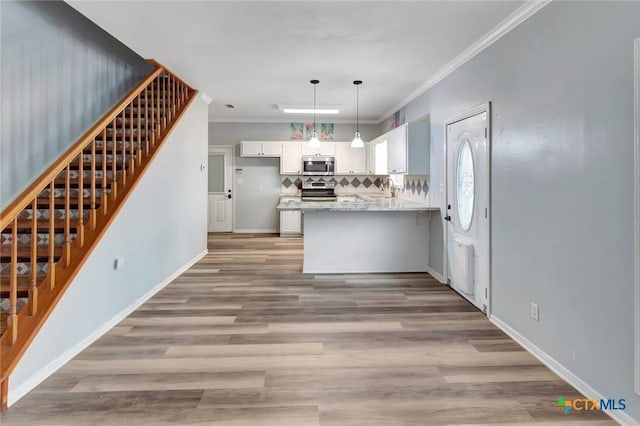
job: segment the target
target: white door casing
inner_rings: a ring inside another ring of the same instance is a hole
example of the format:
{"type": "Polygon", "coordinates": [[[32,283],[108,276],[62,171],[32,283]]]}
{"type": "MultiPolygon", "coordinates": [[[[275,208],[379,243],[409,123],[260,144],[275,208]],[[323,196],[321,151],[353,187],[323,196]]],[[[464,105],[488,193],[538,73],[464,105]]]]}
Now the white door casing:
{"type": "Polygon", "coordinates": [[[233,225],[233,178],[233,165],[234,147],[209,147],[208,210],[208,232],[231,232],[233,225]]]}
{"type": "Polygon", "coordinates": [[[634,294],[635,346],[635,375],[634,386],[636,394],[640,395],[640,37],[634,41],[634,187],[634,204],[635,208],[634,217],[634,276],[635,286],[634,294]]]}
{"type": "Polygon", "coordinates": [[[462,113],[445,122],[445,213],[444,270],[445,280],[450,283],[451,287],[488,315],[490,311],[490,127],[490,104],[483,104],[462,113]]]}

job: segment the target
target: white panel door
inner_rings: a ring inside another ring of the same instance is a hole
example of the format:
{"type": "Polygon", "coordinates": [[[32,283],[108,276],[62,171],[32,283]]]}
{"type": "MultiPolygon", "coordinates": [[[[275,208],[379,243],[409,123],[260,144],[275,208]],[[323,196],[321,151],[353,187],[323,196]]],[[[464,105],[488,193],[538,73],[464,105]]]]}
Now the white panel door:
{"type": "Polygon", "coordinates": [[[233,148],[209,147],[208,188],[208,232],[232,232],[233,215],[232,188],[233,148]]]}
{"type": "Polygon", "coordinates": [[[446,212],[445,216],[446,232],[446,274],[451,287],[480,309],[486,312],[489,307],[490,254],[489,215],[489,152],[487,136],[488,132],[488,105],[473,114],[456,121],[449,121],[446,126],[446,212]]]}

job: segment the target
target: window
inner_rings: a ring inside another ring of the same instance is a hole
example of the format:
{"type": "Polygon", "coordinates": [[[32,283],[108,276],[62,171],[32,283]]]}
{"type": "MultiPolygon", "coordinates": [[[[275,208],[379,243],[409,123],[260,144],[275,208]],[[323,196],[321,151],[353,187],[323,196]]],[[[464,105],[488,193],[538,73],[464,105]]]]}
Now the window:
{"type": "Polygon", "coordinates": [[[457,209],[461,227],[466,231],[470,230],[474,210],[475,188],[475,181],[473,155],[469,140],[465,139],[460,146],[457,158],[456,177],[456,187],[457,209]]]}

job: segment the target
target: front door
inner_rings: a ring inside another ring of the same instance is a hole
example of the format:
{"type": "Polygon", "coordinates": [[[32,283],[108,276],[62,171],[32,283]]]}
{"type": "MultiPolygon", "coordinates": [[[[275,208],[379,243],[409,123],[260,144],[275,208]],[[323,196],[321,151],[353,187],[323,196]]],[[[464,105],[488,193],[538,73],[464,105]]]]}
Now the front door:
{"type": "Polygon", "coordinates": [[[489,172],[489,105],[487,104],[459,116],[446,123],[446,212],[445,216],[446,232],[446,273],[450,286],[477,307],[485,312],[489,309],[490,259],[489,172]]]}
{"type": "Polygon", "coordinates": [[[208,170],[208,232],[232,232],[233,207],[232,194],[232,173],[233,147],[209,147],[208,170]]]}

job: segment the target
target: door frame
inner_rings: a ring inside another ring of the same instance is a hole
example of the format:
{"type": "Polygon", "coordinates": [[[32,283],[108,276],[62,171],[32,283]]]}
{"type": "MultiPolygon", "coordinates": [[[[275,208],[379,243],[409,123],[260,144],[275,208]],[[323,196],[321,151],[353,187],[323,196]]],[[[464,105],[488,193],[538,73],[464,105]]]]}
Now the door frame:
{"type": "Polygon", "coordinates": [[[449,284],[448,263],[448,224],[443,217],[447,215],[448,193],[448,163],[447,159],[448,149],[448,126],[452,124],[482,113],[486,113],[487,121],[486,126],[487,130],[486,141],[486,179],[483,183],[486,187],[488,192],[487,209],[487,215],[488,239],[487,243],[488,247],[488,264],[486,281],[487,283],[487,293],[486,298],[487,304],[485,314],[488,318],[492,311],[492,259],[491,226],[492,211],[491,200],[491,138],[492,134],[491,121],[491,102],[487,102],[470,107],[459,112],[445,120],[443,128],[444,136],[443,153],[444,165],[443,169],[444,193],[442,208],[444,215],[442,215],[443,231],[443,277],[445,285],[449,284]]]}
{"type": "MultiPolygon", "coordinates": [[[[232,171],[231,176],[232,204],[232,210],[231,219],[232,223],[231,232],[235,232],[235,216],[236,200],[235,193],[236,195],[235,180],[235,153],[236,145],[208,145],[208,151],[207,162],[208,160],[208,156],[212,154],[223,154],[227,153],[227,149],[231,151],[230,162],[231,162],[230,166],[232,171]]],[[[209,193],[207,187],[207,209],[208,207],[208,199],[209,193]]],[[[209,171],[207,166],[207,168],[207,174],[209,171]]]]}
{"type": "Polygon", "coordinates": [[[636,394],[640,395],[640,216],[640,116],[640,37],[634,41],[634,290],[635,348],[635,362],[634,389],[636,394]]]}

